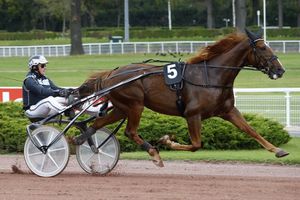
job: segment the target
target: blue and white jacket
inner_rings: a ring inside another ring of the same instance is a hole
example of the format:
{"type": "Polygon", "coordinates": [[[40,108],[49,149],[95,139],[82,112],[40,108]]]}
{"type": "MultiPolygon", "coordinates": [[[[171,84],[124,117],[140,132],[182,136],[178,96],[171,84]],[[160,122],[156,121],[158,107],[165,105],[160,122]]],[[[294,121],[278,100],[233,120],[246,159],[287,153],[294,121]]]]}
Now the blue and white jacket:
{"type": "Polygon", "coordinates": [[[50,96],[58,96],[60,88],[61,89],[63,88],[58,87],[49,79],[45,76],[41,75],[36,72],[29,72],[26,76],[23,82],[22,90],[23,94],[23,109],[26,110],[30,108],[30,106],[35,104],[41,100],[50,96]]]}

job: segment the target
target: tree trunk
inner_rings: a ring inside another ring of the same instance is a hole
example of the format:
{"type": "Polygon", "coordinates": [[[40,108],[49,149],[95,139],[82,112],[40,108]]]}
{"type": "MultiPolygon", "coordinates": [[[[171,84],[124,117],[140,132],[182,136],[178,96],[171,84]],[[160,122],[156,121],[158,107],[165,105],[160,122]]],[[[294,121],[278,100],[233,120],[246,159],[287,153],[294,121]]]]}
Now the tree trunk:
{"type": "Polygon", "coordinates": [[[63,20],[62,29],[62,35],[65,36],[66,28],[66,17],[64,12],[63,16],[63,20]]]}
{"type": "Polygon", "coordinates": [[[213,0],[206,0],[205,3],[206,3],[207,11],[207,28],[214,28],[214,24],[213,13],[213,5],[212,7],[213,0]]]}
{"type": "Polygon", "coordinates": [[[43,15],[43,30],[47,30],[46,19],[45,15],[44,17],[43,15]]]}
{"type": "Polygon", "coordinates": [[[121,9],[121,5],[120,0],[116,0],[115,3],[116,1],[117,11],[117,28],[121,27],[120,26],[121,20],[121,12],[122,14],[121,9]]]}
{"type": "Polygon", "coordinates": [[[299,10],[300,6],[300,0],[298,0],[298,8],[297,21],[297,26],[300,27],[300,8],[299,10]]]}
{"type": "Polygon", "coordinates": [[[283,9],[282,0],[277,0],[278,6],[278,27],[281,28],[283,27],[283,9]]]}
{"type": "Polygon", "coordinates": [[[246,0],[237,0],[235,1],[236,13],[236,26],[240,31],[244,31],[244,30],[246,26],[246,17],[247,13],[246,6],[246,0]]]}
{"type": "Polygon", "coordinates": [[[261,0],[252,0],[252,4],[253,14],[252,12],[253,16],[253,22],[251,23],[256,24],[258,23],[258,20],[257,17],[258,19],[257,12],[259,9],[260,13],[263,13],[261,9],[260,8],[259,1],[261,0]]]}
{"type": "Polygon", "coordinates": [[[73,55],[85,54],[84,53],[82,44],[81,25],[81,14],[80,10],[81,6],[81,0],[72,0],[71,3],[71,18],[70,22],[71,36],[71,50],[70,54],[73,55]]]}

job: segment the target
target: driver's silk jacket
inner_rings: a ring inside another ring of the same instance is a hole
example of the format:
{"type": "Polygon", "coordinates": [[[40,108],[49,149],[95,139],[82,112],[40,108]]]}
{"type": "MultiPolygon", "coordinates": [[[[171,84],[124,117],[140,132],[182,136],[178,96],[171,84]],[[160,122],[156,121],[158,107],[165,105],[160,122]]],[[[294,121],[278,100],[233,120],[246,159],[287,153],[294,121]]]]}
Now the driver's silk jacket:
{"type": "Polygon", "coordinates": [[[35,104],[41,100],[50,96],[58,96],[59,90],[63,88],[61,88],[57,86],[49,79],[47,77],[36,72],[34,72],[30,71],[26,76],[23,82],[22,90],[23,96],[23,109],[26,110],[30,108],[30,106],[35,104]]]}

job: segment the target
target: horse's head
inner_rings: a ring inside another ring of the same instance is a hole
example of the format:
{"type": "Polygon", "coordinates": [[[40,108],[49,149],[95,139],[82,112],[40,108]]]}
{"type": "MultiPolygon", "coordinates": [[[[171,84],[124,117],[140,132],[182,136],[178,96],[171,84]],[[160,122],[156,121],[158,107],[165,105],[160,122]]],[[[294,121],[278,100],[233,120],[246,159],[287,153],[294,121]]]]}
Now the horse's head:
{"type": "Polygon", "coordinates": [[[101,86],[102,80],[108,77],[108,75],[112,72],[110,71],[100,71],[102,72],[97,72],[93,74],[80,86],[76,89],[78,94],[78,97],[81,98],[88,96],[102,89],[101,86]]]}
{"type": "Polygon", "coordinates": [[[285,71],[281,63],[276,55],[275,56],[272,50],[262,37],[261,34],[255,34],[245,29],[250,42],[250,44],[252,48],[251,55],[251,59],[249,59],[250,64],[254,66],[256,68],[264,73],[265,73],[272,79],[276,79],[282,77],[282,76],[285,71]]]}
{"type": "Polygon", "coordinates": [[[90,95],[96,91],[96,88],[95,88],[97,80],[96,78],[90,78],[88,79],[81,85],[77,88],[76,87],[78,97],[82,98],[90,95]]]}

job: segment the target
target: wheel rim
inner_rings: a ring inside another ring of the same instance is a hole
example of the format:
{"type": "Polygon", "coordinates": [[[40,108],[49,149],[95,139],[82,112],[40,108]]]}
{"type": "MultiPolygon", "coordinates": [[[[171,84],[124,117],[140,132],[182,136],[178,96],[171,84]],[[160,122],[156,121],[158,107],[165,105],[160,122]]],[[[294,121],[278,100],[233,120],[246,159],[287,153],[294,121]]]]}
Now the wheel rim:
{"type": "MultiPolygon", "coordinates": [[[[49,147],[46,154],[43,154],[32,142],[28,137],[26,141],[24,148],[24,153],[25,161],[29,169],[38,176],[47,177],[55,176],[62,172],[66,166],[68,162],[69,158],[69,146],[67,141],[63,135],[54,144],[49,147]]],[[[52,127],[47,126],[43,126],[36,129],[32,132],[32,137],[37,141],[39,145],[48,145],[60,132],[56,129],[52,127]]]]}
{"type": "MultiPolygon", "coordinates": [[[[98,149],[98,153],[94,153],[91,149],[87,142],[81,145],[76,147],[76,154],[77,160],[82,169],[88,173],[105,174],[109,172],[114,168],[117,163],[119,159],[120,150],[119,143],[115,136],[113,134],[108,141],[102,146],[98,149]]],[[[94,144],[98,147],[110,134],[110,130],[102,128],[104,129],[97,130],[95,134],[92,137],[94,144]]]]}

